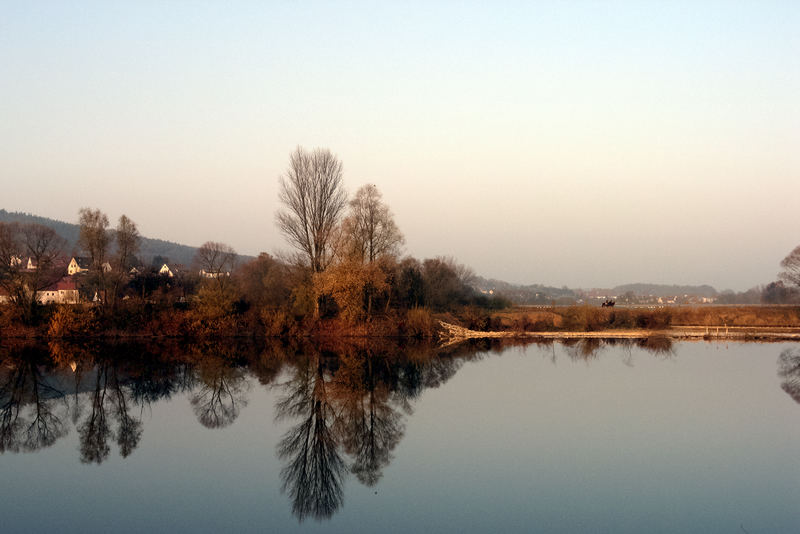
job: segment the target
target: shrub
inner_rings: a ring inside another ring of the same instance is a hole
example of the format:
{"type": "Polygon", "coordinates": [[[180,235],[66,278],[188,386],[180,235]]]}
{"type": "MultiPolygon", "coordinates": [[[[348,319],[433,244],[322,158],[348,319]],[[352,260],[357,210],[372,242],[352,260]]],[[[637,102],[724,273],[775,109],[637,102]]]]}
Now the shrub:
{"type": "Polygon", "coordinates": [[[483,331],[489,330],[491,326],[491,322],[489,314],[484,310],[471,306],[469,307],[465,307],[459,315],[464,326],[470,330],[483,331]]]}
{"type": "Polygon", "coordinates": [[[62,305],[57,308],[50,318],[48,329],[48,336],[52,338],[75,338],[88,336],[97,330],[98,326],[94,308],[86,308],[82,306],[68,305],[62,305]]]}
{"type": "Polygon", "coordinates": [[[670,310],[666,308],[661,308],[654,310],[648,310],[640,312],[637,316],[637,325],[639,328],[650,329],[659,329],[669,327],[672,321],[672,314],[670,310]]]}
{"type": "Polygon", "coordinates": [[[563,328],[567,330],[586,331],[592,331],[603,327],[605,322],[603,310],[587,306],[570,306],[561,312],[563,328]]]}
{"type": "Polygon", "coordinates": [[[424,307],[416,307],[409,310],[406,315],[405,330],[408,336],[423,338],[430,338],[434,336],[438,330],[437,326],[437,322],[434,318],[430,310],[424,307]]]}
{"type": "Polygon", "coordinates": [[[288,311],[281,309],[272,309],[266,308],[261,311],[260,317],[264,327],[264,332],[267,337],[280,337],[290,335],[297,331],[297,323],[294,317],[288,311]]]}

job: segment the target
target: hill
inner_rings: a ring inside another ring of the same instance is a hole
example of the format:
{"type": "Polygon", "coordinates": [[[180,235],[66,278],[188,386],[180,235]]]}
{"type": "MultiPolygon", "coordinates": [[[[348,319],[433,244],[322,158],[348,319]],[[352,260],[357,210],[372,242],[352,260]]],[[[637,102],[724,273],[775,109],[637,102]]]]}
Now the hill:
{"type": "Polygon", "coordinates": [[[511,300],[514,304],[525,305],[544,305],[553,303],[562,304],[569,304],[575,301],[579,296],[574,291],[566,287],[558,288],[536,284],[524,285],[514,284],[495,279],[488,279],[478,276],[473,279],[472,285],[478,291],[485,294],[489,293],[501,295],[511,300]]]}
{"type": "MultiPolygon", "coordinates": [[[[188,265],[191,263],[198,248],[158,239],[142,237],[138,256],[145,265],[149,265],[155,257],[159,256],[166,261],[188,265]]],[[[37,223],[51,228],[67,241],[66,251],[70,253],[76,253],[78,249],[77,245],[79,233],[79,228],[78,224],[69,223],[48,218],[20,212],[10,212],[0,208],[0,222],[37,223]]]]}
{"type": "Polygon", "coordinates": [[[712,298],[718,295],[717,289],[709,285],[676,285],[641,283],[632,283],[614,287],[611,291],[612,294],[621,295],[630,292],[638,296],[649,296],[664,297],[682,295],[691,295],[712,298]]]}

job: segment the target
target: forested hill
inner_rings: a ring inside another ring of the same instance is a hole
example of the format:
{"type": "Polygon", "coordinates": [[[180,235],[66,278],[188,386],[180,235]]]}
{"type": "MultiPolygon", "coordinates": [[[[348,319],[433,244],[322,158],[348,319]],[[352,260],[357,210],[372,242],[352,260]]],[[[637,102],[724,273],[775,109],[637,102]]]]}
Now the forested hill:
{"type": "MultiPolygon", "coordinates": [[[[197,248],[159,239],[155,239],[142,237],[138,256],[144,264],[148,264],[157,256],[161,256],[166,261],[189,265],[194,257],[197,248]]],[[[37,223],[52,228],[67,241],[66,253],[77,253],[77,244],[79,232],[79,225],[19,212],[10,212],[0,208],[0,222],[37,223]]]]}

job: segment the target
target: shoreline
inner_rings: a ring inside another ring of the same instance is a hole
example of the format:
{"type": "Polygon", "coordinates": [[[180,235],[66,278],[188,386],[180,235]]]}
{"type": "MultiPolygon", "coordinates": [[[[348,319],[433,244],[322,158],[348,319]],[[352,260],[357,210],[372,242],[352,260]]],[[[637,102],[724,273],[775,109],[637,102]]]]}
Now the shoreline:
{"type": "Polygon", "coordinates": [[[476,331],[441,321],[440,325],[444,334],[440,336],[440,341],[446,344],[452,344],[471,339],[556,339],[644,339],[659,337],[680,340],[725,340],[748,341],[800,341],[800,328],[794,327],[733,327],[679,326],[663,329],[608,329],[589,331],[569,331],[565,330],[547,331],[476,331]]]}

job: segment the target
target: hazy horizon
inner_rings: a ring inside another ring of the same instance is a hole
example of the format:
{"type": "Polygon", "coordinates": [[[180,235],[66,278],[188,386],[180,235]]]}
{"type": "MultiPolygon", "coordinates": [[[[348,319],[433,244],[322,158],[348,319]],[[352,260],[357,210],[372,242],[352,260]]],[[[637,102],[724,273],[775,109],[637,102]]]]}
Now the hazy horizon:
{"type": "Polygon", "coordinates": [[[638,282],[701,285],[742,290],[775,280],[781,259],[800,243],[796,220],[800,185],[800,65],[800,5],[790,2],[709,2],[511,3],[282,4],[47,2],[4,4],[0,9],[0,163],[3,208],[76,223],[80,207],[99,207],[114,221],[124,213],[137,223],[143,235],[195,246],[209,240],[226,242],[247,256],[288,249],[273,222],[278,205],[278,179],[296,146],[328,148],[343,160],[345,185],[351,194],[364,183],[377,184],[406,238],[405,252],[418,258],[452,255],[482,276],[518,283],[591,288],[638,282]]]}

